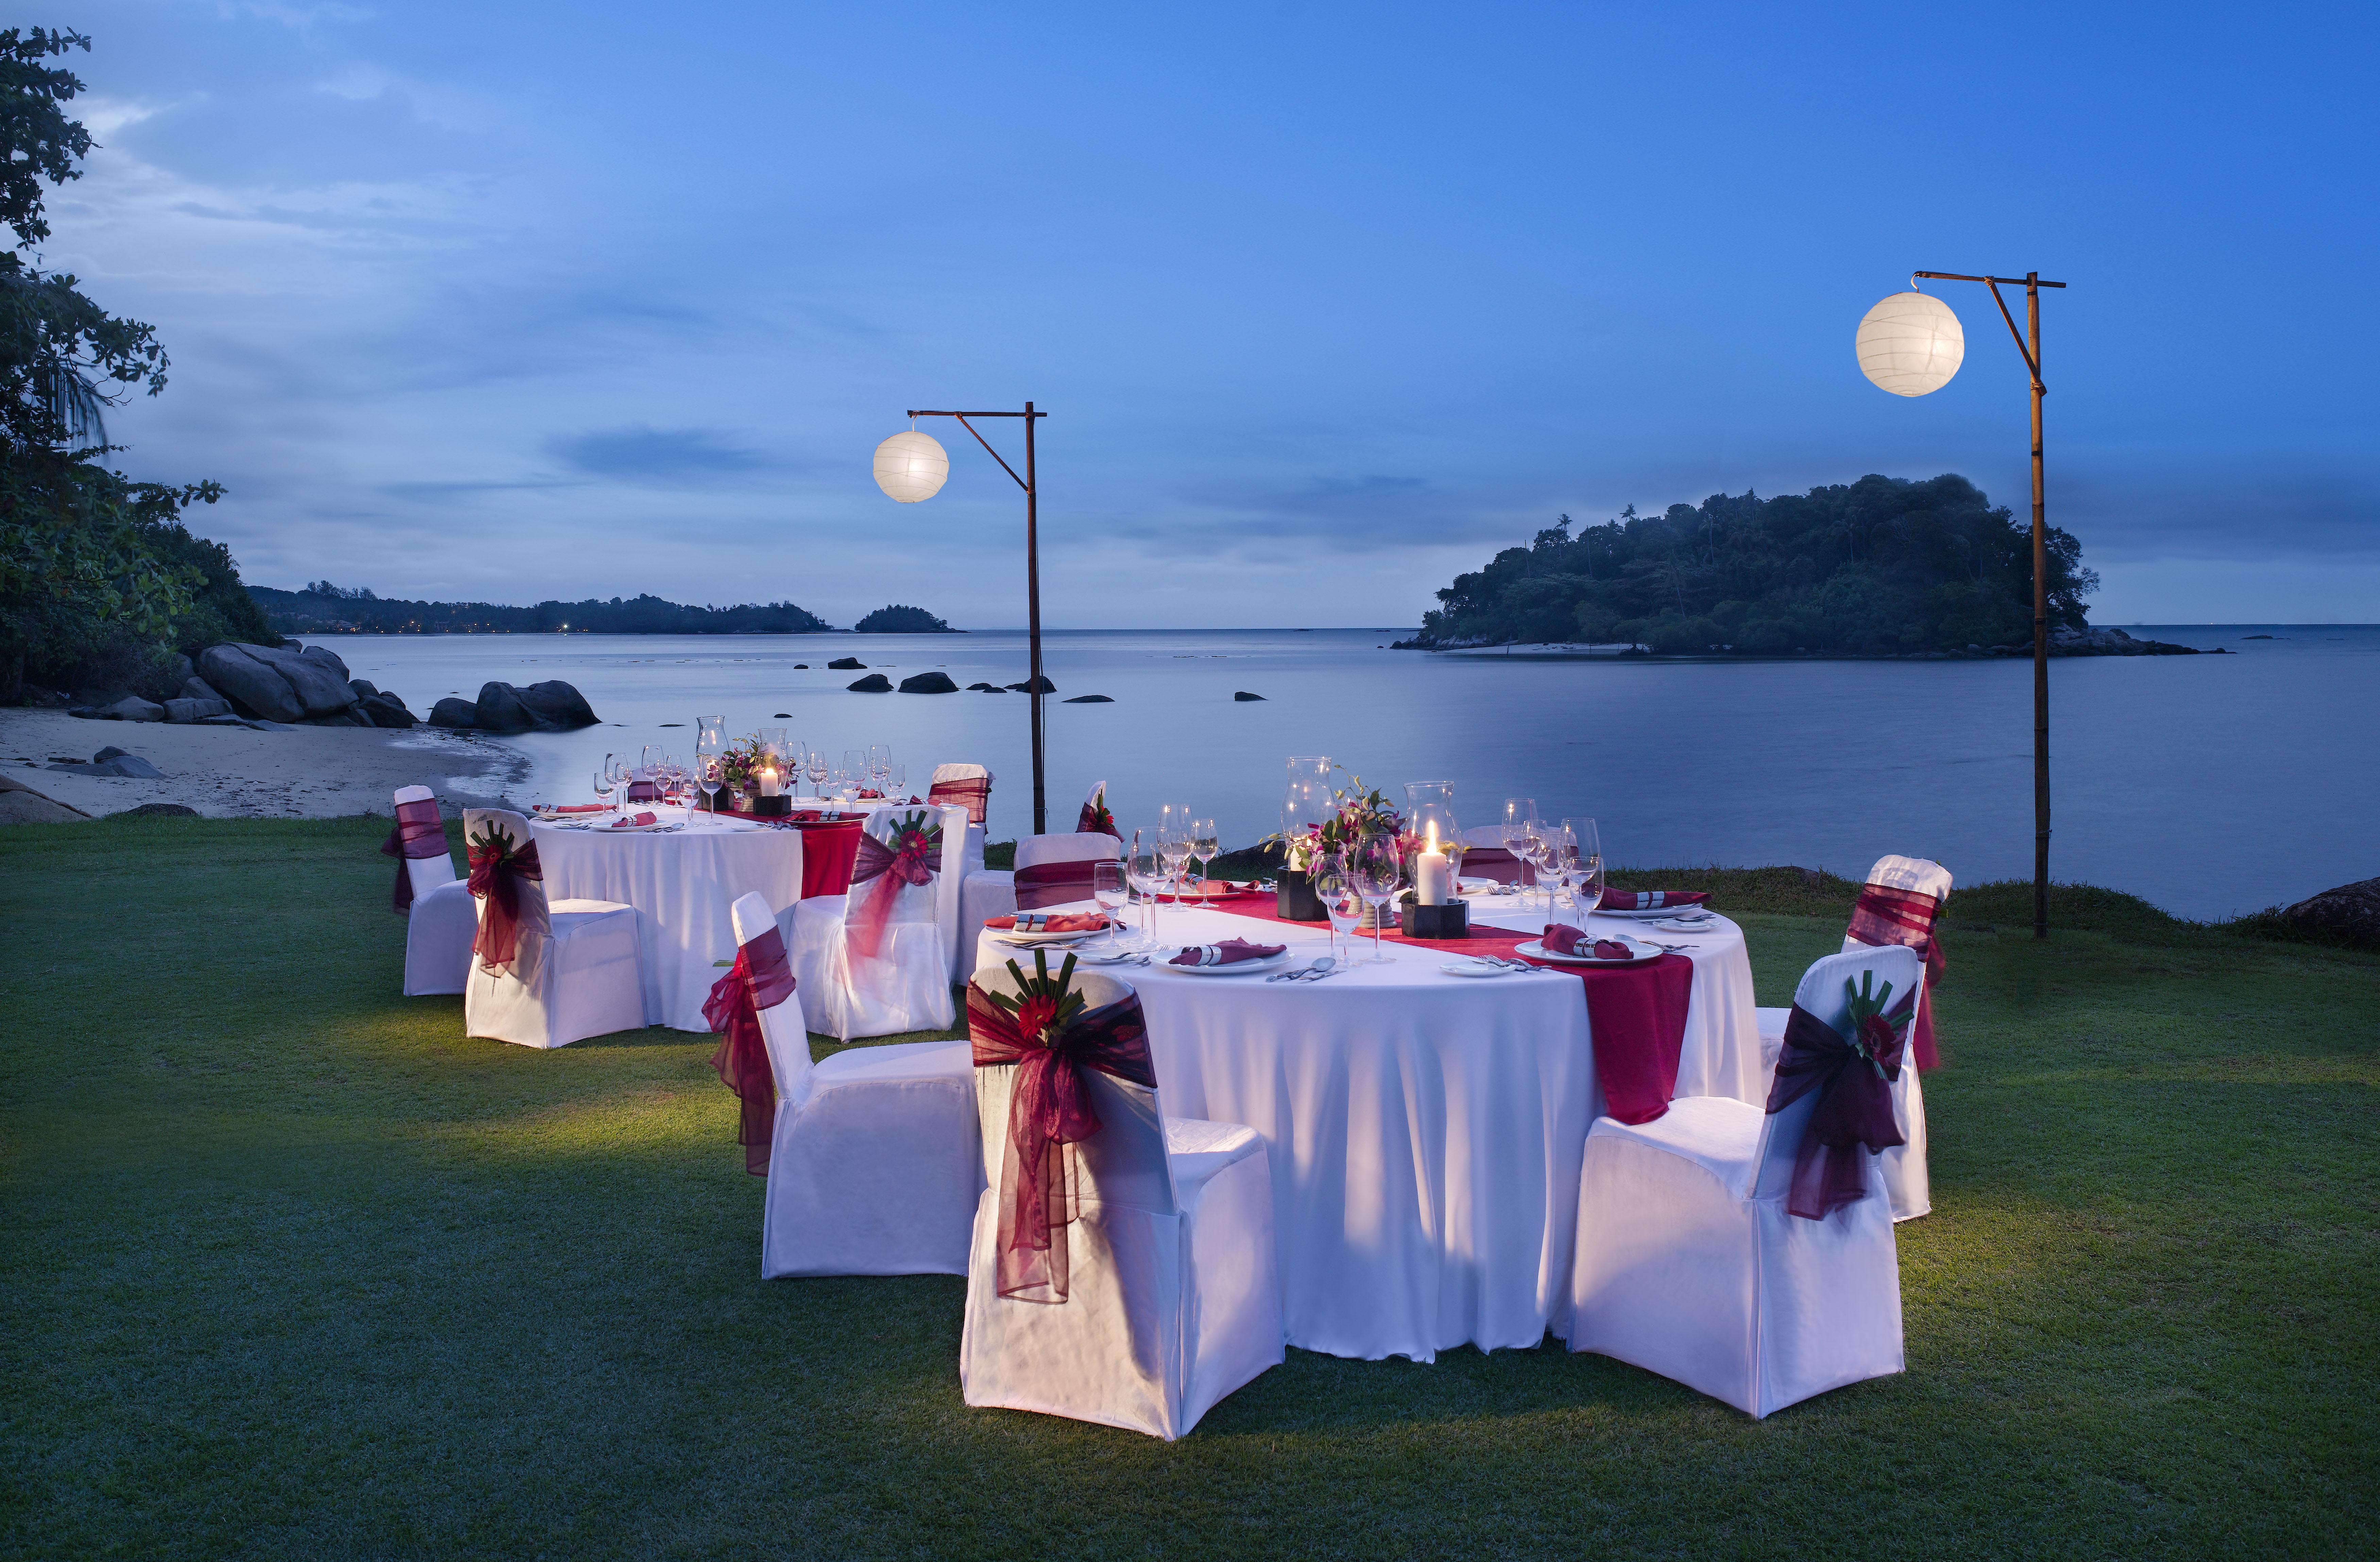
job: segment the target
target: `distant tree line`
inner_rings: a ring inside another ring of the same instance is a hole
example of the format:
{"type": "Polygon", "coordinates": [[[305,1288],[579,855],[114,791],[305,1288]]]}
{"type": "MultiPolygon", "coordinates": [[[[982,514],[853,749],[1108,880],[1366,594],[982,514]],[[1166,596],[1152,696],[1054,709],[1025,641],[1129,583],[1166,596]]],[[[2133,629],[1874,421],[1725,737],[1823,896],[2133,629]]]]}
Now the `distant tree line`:
{"type": "Polygon", "coordinates": [[[892,604],[868,613],[855,624],[855,633],[958,633],[943,620],[924,609],[902,604],[892,604]]]}
{"type": "Polygon", "coordinates": [[[135,481],[113,469],[103,414],[136,394],[160,394],[169,360],[149,324],[105,313],[69,273],[42,271],[29,256],[50,234],[43,187],[74,181],[94,143],[86,127],[64,111],[84,84],[50,61],[91,42],[72,30],[0,29],[0,222],[15,234],[15,248],[0,252],[0,700],[21,700],[32,690],[173,692],[172,656],[228,639],[258,639],[270,633],[225,547],[192,535],[181,521],[187,505],[215,503],[224,490],[211,480],[178,485],[135,481]]]}
{"type": "Polygon", "coordinates": [[[339,633],[427,634],[589,632],[618,634],[704,634],[818,633],[833,626],[792,602],[715,607],[677,604],[651,595],[567,602],[549,600],[527,607],[472,602],[435,602],[379,597],[368,587],[342,587],[319,580],[299,592],[253,586],[249,590],[269,617],[272,629],[285,635],[339,633]]]}
{"type": "MultiPolygon", "coordinates": [[[[1697,506],[1675,503],[1660,515],[1639,515],[1632,505],[1614,520],[1572,533],[1569,516],[1442,589],[1413,645],[1423,647],[1545,642],[1638,643],[1658,652],[1774,654],[1802,650],[1875,655],[2031,643],[2032,569],[2030,529],[1960,475],[1947,474],[1924,482],[1876,476],[1770,499],[1715,495],[1697,506]]],[[[2050,626],[2084,628],[2083,599],[2099,586],[2071,535],[2053,527],[2047,535],[2050,626]]]]}

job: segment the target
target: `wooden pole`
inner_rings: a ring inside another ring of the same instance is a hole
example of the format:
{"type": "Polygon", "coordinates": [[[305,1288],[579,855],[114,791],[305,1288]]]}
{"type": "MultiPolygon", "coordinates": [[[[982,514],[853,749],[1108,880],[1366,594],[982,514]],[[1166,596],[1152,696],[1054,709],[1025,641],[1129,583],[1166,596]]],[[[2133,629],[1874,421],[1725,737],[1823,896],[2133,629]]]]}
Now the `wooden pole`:
{"type": "MultiPolygon", "coordinates": [[[[1027,401],[1025,410],[1026,525],[1029,665],[1028,683],[1030,704],[1034,834],[1047,833],[1043,672],[1038,599],[1038,482],[1036,467],[1034,403],[1027,401]]],[[[2036,412],[2036,455],[2038,420],[2036,412]]]]}
{"type": "Polygon", "coordinates": [[[2034,794],[2036,823],[2034,919],[2035,938],[2046,939],[2051,827],[2049,750],[2048,639],[2043,408],[2046,387],[2041,371],[2039,278],[2035,272],[2026,277],[2031,380],[2030,407],[2031,413],[2032,541],[2034,593],[2034,794]]]}

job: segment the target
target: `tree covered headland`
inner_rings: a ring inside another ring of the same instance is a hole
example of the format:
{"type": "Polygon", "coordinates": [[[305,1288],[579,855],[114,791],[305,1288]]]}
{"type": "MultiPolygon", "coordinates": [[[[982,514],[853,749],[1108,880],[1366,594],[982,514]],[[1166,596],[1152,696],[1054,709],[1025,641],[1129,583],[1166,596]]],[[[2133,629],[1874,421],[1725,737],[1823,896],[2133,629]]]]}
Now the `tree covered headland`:
{"type": "MultiPolygon", "coordinates": [[[[1569,516],[1440,591],[1413,647],[1548,642],[1635,643],[1670,654],[1828,652],[1880,656],[2032,642],[2031,528],[1961,477],[1949,473],[1923,482],[1878,476],[1770,499],[1714,495],[1698,507],[1677,503],[1657,517],[1625,510],[1618,519],[1572,533],[1569,516]]],[[[2052,527],[2047,536],[2050,628],[2084,628],[2083,600],[2099,584],[2070,533],[2052,527]]]]}
{"type": "Polygon", "coordinates": [[[43,210],[44,188],[80,177],[79,163],[95,146],[88,131],[63,108],[83,89],[78,78],[48,62],[90,41],[69,30],[0,29],[0,222],[15,234],[15,248],[0,252],[0,699],[19,699],[29,683],[81,689],[153,685],[165,679],[171,654],[230,639],[261,640],[270,633],[224,547],[191,535],[180,520],[186,505],[217,501],[223,490],[210,480],[176,486],[132,480],[112,469],[103,412],[137,393],[162,393],[169,360],[148,324],[109,314],[82,294],[75,275],[42,270],[32,254],[51,232],[43,210]]]}
{"type": "Polygon", "coordinates": [[[814,633],[832,627],[816,615],[789,601],[721,608],[676,604],[650,595],[566,602],[549,600],[527,607],[466,602],[436,602],[382,598],[367,587],[343,587],[320,580],[297,592],[261,587],[249,587],[277,634],[372,633],[407,634],[516,633],[707,634],[814,633]]]}

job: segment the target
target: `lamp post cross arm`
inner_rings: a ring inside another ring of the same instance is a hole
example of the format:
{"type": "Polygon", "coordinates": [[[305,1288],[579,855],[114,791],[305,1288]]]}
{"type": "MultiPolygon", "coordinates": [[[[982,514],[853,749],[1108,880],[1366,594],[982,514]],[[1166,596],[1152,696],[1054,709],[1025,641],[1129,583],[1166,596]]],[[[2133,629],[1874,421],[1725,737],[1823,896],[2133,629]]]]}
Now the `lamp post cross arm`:
{"type": "Polygon", "coordinates": [[[967,420],[972,418],[1001,417],[1024,418],[1047,418],[1047,413],[938,411],[912,409],[906,415],[913,418],[927,416],[949,416],[957,419],[1019,486],[1028,493],[1032,491],[1031,484],[1015,471],[967,420]]]}

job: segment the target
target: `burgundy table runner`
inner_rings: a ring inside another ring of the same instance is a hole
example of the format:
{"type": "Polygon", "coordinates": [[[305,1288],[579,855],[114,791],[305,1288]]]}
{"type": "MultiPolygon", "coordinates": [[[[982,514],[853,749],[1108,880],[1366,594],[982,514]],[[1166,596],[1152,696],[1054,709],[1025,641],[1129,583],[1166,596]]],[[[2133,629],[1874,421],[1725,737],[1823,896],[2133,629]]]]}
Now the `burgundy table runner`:
{"type": "MultiPolygon", "coordinates": [[[[1657,960],[1627,967],[1589,967],[1536,960],[1517,953],[1517,946],[1533,935],[1503,929],[1480,931],[1463,939],[1413,939],[1393,929],[1382,929],[1383,940],[1410,944],[1460,957],[1517,958],[1535,965],[1577,976],[1584,983],[1596,1067],[1609,1115],[1633,1125],[1662,1117],[1674,1095],[1694,974],[1693,961],[1682,954],[1666,953],[1657,960]]],[[[1231,907],[1231,914],[1281,922],[1273,904],[1257,902],[1231,907]]]]}

